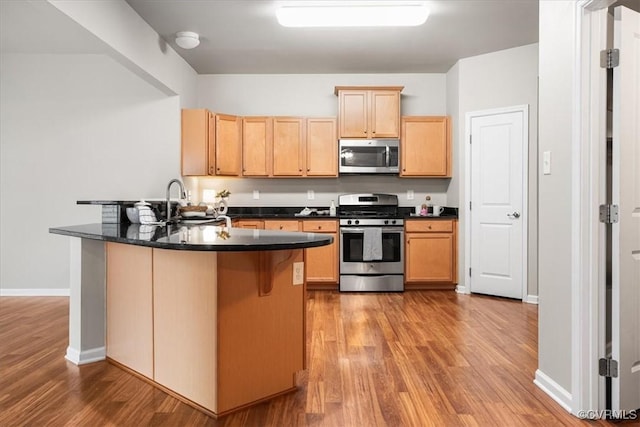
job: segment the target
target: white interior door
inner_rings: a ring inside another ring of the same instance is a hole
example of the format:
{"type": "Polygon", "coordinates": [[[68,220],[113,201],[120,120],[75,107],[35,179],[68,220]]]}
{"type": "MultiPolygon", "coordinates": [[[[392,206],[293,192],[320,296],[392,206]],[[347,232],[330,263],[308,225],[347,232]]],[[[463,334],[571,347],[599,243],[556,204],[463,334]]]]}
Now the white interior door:
{"type": "Polygon", "coordinates": [[[470,124],[471,134],[471,232],[470,237],[471,253],[470,292],[522,299],[526,268],[526,184],[524,161],[527,143],[527,125],[528,115],[527,108],[521,108],[508,111],[483,115],[472,115],[470,124]]]}
{"type": "Polygon", "coordinates": [[[612,203],[619,206],[619,222],[612,224],[612,358],[618,361],[618,376],[613,378],[611,384],[612,409],[630,411],[640,408],[640,14],[624,7],[616,7],[614,14],[614,47],[620,51],[620,64],[614,69],[613,82],[613,128],[612,203]]]}

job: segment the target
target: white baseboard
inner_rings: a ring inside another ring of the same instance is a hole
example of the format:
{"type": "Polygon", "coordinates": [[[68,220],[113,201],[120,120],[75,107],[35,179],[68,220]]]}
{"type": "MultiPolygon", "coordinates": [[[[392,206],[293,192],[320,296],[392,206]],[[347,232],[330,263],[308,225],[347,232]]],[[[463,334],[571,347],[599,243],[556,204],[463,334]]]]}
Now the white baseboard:
{"type": "Polygon", "coordinates": [[[462,294],[470,294],[470,293],[466,286],[462,285],[457,285],[455,289],[456,292],[462,294]]]}
{"type": "Polygon", "coordinates": [[[39,289],[28,289],[12,288],[6,289],[0,289],[0,296],[67,296],[67,298],[70,294],[70,288],[56,289],[49,289],[45,288],[39,289]]]}
{"type": "Polygon", "coordinates": [[[572,412],[572,395],[548,376],[538,369],[535,374],[534,384],[537,386],[554,400],[568,412],[572,412]]]}
{"type": "Polygon", "coordinates": [[[536,295],[527,295],[523,301],[523,302],[531,304],[538,304],[538,296],[536,295]]]}
{"type": "Polygon", "coordinates": [[[106,356],[106,347],[101,347],[83,351],[81,352],[71,347],[67,347],[67,352],[65,358],[69,361],[77,365],[81,365],[95,362],[105,360],[106,356]]]}

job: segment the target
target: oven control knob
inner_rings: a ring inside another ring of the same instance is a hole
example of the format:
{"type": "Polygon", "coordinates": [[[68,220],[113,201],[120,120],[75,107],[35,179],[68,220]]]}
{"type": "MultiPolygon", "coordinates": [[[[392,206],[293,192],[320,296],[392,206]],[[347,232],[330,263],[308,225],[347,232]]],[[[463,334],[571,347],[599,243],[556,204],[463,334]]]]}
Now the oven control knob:
{"type": "Polygon", "coordinates": [[[396,220],[392,220],[392,224],[396,224],[396,220]]]}
{"type": "Polygon", "coordinates": [[[389,220],[384,220],[384,224],[387,225],[389,222],[389,220]]]}
{"type": "Polygon", "coordinates": [[[355,220],[355,224],[358,225],[359,224],[359,220],[355,220]]]}
{"type": "Polygon", "coordinates": [[[347,225],[351,225],[352,223],[352,221],[351,220],[347,220],[347,225]]]}

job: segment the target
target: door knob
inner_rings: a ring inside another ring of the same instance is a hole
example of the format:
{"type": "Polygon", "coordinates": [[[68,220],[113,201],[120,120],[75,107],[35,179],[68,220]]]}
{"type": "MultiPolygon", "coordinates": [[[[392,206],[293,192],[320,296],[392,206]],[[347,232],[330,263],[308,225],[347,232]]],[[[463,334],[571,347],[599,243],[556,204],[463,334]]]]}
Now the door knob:
{"type": "Polygon", "coordinates": [[[514,211],[514,212],[510,214],[508,212],[507,216],[510,218],[512,218],[516,219],[520,217],[520,213],[516,211],[514,211]]]}

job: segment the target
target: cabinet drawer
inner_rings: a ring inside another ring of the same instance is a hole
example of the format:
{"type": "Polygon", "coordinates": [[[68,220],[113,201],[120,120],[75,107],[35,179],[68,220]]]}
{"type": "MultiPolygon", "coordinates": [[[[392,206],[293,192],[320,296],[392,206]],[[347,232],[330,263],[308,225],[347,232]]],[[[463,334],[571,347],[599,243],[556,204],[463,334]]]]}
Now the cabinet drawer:
{"type": "Polygon", "coordinates": [[[299,231],[299,221],[295,220],[264,220],[264,228],[268,230],[296,231],[299,231]]]}
{"type": "Polygon", "coordinates": [[[453,220],[417,220],[413,221],[405,221],[405,232],[453,232],[453,220]]]}
{"type": "Polygon", "coordinates": [[[309,232],[337,232],[337,221],[333,221],[329,220],[330,221],[314,220],[303,220],[302,223],[302,231],[309,232]]]}

